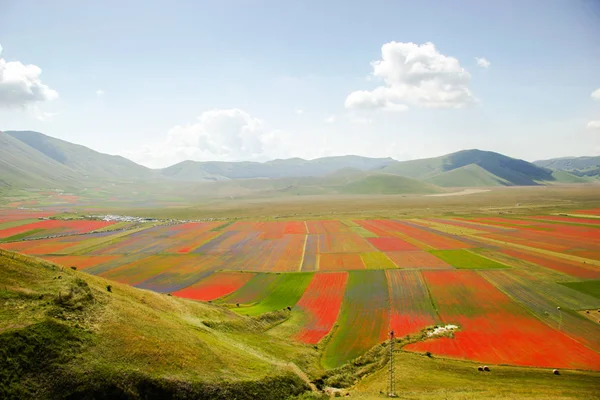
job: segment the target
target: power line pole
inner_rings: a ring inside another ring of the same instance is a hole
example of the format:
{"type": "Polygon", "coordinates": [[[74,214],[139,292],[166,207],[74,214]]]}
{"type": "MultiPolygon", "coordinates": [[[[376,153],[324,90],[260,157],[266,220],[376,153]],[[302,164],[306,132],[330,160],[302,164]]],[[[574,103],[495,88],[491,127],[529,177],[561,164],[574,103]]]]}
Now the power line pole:
{"type": "Polygon", "coordinates": [[[389,364],[388,362],[389,370],[388,395],[388,397],[396,397],[395,388],[395,378],[394,373],[395,375],[394,362],[394,331],[390,329],[389,336],[390,336],[389,343],[389,364]]]}

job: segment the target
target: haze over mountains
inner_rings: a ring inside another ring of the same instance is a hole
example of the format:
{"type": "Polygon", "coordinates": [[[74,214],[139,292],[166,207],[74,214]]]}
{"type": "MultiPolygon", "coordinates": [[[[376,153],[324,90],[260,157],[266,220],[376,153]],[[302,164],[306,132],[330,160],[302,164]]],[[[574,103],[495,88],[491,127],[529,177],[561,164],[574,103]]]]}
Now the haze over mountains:
{"type": "Polygon", "coordinates": [[[265,162],[210,162],[185,161],[163,169],[154,170],[137,164],[123,157],[103,154],[83,146],[71,143],[33,131],[7,131],[0,134],[0,188],[58,188],[79,189],[109,182],[156,183],[179,185],[202,184],[207,190],[224,195],[252,194],[258,192],[301,195],[306,194],[357,194],[438,193],[450,187],[517,186],[589,182],[598,177],[600,169],[600,157],[565,158],[531,163],[488,151],[465,150],[439,157],[401,162],[390,158],[371,158],[352,155],[305,160],[299,158],[281,159],[265,162]]]}

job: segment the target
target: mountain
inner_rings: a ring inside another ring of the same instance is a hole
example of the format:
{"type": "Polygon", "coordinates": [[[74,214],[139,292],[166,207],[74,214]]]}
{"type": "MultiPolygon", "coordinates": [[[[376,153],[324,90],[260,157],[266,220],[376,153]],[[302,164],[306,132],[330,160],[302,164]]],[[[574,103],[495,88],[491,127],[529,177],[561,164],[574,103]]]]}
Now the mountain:
{"type": "Polygon", "coordinates": [[[85,177],[113,180],[146,180],[161,177],[155,171],[135,163],[123,157],[100,153],[86,147],[51,137],[38,132],[28,131],[4,131],[5,134],[36,150],[55,162],[85,177]]]}
{"type": "Polygon", "coordinates": [[[0,187],[36,187],[55,188],[76,187],[83,178],[81,174],[71,169],[22,142],[10,135],[0,132],[0,187]]]}
{"type": "Polygon", "coordinates": [[[382,172],[423,180],[442,186],[453,187],[480,186],[525,186],[556,183],[570,183],[578,178],[562,174],[554,175],[552,170],[540,167],[526,161],[512,158],[493,152],[477,150],[465,150],[439,157],[394,163],[382,168],[382,172]]]}
{"type": "Polygon", "coordinates": [[[267,196],[272,197],[304,195],[366,194],[427,194],[444,192],[442,188],[425,182],[390,174],[382,174],[378,172],[364,171],[349,168],[340,170],[324,176],[312,177],[295,177],[264,179],[232,179],[206,183],[201,186],[206,197],[216,197],[267,196]]]}
{"type": "Polygon", "coordinates": [[[571,174],[582,177],[591,177],[600,178],[600,156],[596,156],[594,157],[567,157],[535,161],[534,164],[540,167],[554,169],[552,170],[566,171],[571,174]]]}
{"type": "Polygon", "coordinates": [[[395,162],[392,158],[371,158],[351,155],[349,156],[325,157],[312,160],[305,160],[300,158],[280,159],[269,161],[264,163],[254,162],[209,162],[185,161],[163,169],[159,171],[163,176],[180,181],[197,182],[201,181],[256,178],[277,178],[311,176],[323,176],[341,169],[350,168],[361,171],[376,170],[381,169],[395,162]]]}

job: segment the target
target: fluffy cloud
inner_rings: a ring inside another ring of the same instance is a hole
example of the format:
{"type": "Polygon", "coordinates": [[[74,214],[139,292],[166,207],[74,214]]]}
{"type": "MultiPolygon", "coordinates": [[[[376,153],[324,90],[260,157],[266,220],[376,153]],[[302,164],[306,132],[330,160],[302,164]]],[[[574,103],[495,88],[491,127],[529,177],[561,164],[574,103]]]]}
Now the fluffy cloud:
{"type": "Polygon", "coordinates": [[[595,100],[600,100],[600,88],[597,89],[591,93],[591,97],[595,100]]]}
{"type": "Polygon", "coordinates": [[[302,115],[304,114],[304,110],[302,109],[296,109],[295,112],[297,115],[302,115]]]}
{"type": "MultiPolygon", "coordinates": [[[[42,71],[38,66],[32,65],[25,65],[17,61],[8,62],[4,59],[0,57],[0,107],[23,107],[32,105],[38,102],[52,100],[58,97],[58,93],[42,83],[40,77],[42,71]]],[[[0,56],[2,53],[2,48],[0,45],[0,56]]]]}
{"type": "Polygon", "coordinates": [[[595,120],[588,122],[587,127],[589,129],[600,129],[600,120],[595,120]]]}
{"type": "Polygon", "coordinates": [[[428,108],[459,108],[475,101],[468,87],[471,76],[460,64],[456,58],[444,55],[438,52],[434,44],[430,42],[420,45],[414,43],[390,42],[382,45],[382,59],[371,63],[373,70],[372,74],[375,79],[383,80],[384,84],[370,91],[355,91],[346,98],[345,104],[346,108],[371,109],[380,109],[388,111],[406,111],[409,105],[428,108]]]}
{"type": "Polygon", "coordinates": [[[334,124],[336,121],[336,117],[335,115],[331,115],[326,118],[325,118],[324,122],[327,124],[334,124]]]}
{"type": "Polygon", "coordinates": [[[163,167],[185,160],[216,160],[220,161],[237,160],[253,160],[286,155],[286,134],[281,131],[265,129],[263,122],[240,109],[216,109],[204,112],[198,117],[197,122],[183,126],[176,126],[169,130],[166,138],[163,142],[144,146],[139,150],[125,154],[133,160],[152,167],[163,167]]]}
{"type": "Polygon", "coordinates": [[[487,68],[490,67],[491,63],[485,58],[481,57],[475,57],[475,59],[477,63],[477,65],[483,68],[487,68]]]}
{"type": "Polygon", "coordinates": [[[106,93],[102,90],[100,89],[96,91],[96,95],[99,97],[103,96],[106,93]]]}

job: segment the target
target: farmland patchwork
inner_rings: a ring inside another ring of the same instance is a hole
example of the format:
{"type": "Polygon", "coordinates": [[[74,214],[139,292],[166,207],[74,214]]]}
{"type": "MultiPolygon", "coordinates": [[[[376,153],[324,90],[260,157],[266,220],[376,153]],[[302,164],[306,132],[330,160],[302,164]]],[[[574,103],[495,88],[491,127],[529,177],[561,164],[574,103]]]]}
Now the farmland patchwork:
{"type": "Polygon", "coordinates": [[[390,329],[399,337],[416,334],[433,325],[452,324],[459,326],[453,334],[417,342],[404,347],[405,351],[430,353],[439,356],[490,363],[557,368],[600,370],[600,293],[600,220],[596,209],[565,215],[530,216],[521,218],[437,218],[409,220],[346,220],[202,222],[114,222],[84,219],[57,219],[57,212],[6,209],[0,210],[0,248],[33,255],[110,280],[183,298],[220,304],[250,318],[282,310],[290,317],[278,327],[300,345],[318,345],[324,349],[321,362],[326,369],[341,366],[386,339],[390,329]]]}

